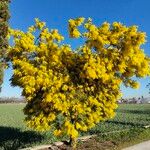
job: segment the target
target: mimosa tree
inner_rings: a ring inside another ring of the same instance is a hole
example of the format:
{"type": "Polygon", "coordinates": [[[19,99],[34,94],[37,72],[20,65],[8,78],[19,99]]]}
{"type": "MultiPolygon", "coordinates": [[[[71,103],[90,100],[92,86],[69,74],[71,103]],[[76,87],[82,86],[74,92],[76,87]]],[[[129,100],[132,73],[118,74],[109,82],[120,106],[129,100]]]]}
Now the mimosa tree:
{"type": "Polygon", "coordinates": [[[86,131],[93,127],[98,123],[114,117],[117,106],[116,101],[121,97],[120,84],[134,88],[138,88],[138,82],[132,79],[132,77],[142,78],[150,74],[149,58],[140,47],[145,41],[145,33],[138,31],[137,26],[133,26],[127,27],[120,23],[115,22],[111,25],[105,21],[100,27],[93,24],[91,19],[78,18],[69,20],[69,32],[70,38],[83,38],[85,42],[75,50],[68,45],[61,43],[64,37],[58,33],[58,30],[49,30],[44,22],[42,22],[37,19],[35,25],[28,28],[27,32],[16,30],[10,30],[10,34],[13,38],[14,43],[9,50],[9,58],[12,63],[14,71],[11,81],[13,85],[20,86],[23,90],[22,95],[26,97],[27,101],[27,104],[24,109],[26,120],[28,126],[40,131],[51,130],[51,127],[55,126],[54,135],[67,135],[70,139],[70,144],[75,147],[76,139],[78,137],[79,131],[86,131]],[[83,26],[80,32],[78,26],[83,26]]]}

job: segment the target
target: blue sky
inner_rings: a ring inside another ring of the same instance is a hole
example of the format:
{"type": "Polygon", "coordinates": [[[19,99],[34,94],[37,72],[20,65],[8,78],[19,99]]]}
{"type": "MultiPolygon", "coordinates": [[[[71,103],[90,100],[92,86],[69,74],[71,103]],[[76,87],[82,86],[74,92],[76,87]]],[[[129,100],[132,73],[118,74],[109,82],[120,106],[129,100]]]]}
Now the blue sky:
{"type": "MultiPolygon", "coordinates": [[[[51,28],[57,28],[61,34],[65,36],[68,39],[67,27],[67,23],[68,19],[82,16],[86,18],[91,17],[96,25],[98,25],[106,21],[110,23],[117,21],[122,23],[128,26],[133,25],[138,25],[139,29],[147,33],[147,43],[143,46],[146,54],[150,55],[149,48],[150,50],[150,15],[149,17],[150,9],[150,1],[148,0],[90,0],[12,0],[12,2],[10,5],[10,11],[11,15],[10,24],[12,28],[20,29],[25,31],[28,26],[33,24],[35,18],[39,18],[43,21],[47,22],[47,25],[51,28]]],[[[18,87],[11,87],[9,80],[12,74],[12,70],[10,67],[5,73],[4,82],[2,88],[2,92],[0,93],[0,97],[20,97],[21,93],[21,89],[18,87]]],[[[128,97],[148,96],[148,91],[145,87],[150,80],[148,78],[144,79],[140,79],[141,87],[137,90],[132,90],[131,88],[127,88],[121,87],[124,97],[128,97]]],[[[71,42],[74,48],[79,44],[76,40],[66,40],[67,42],[71,42]]]]}

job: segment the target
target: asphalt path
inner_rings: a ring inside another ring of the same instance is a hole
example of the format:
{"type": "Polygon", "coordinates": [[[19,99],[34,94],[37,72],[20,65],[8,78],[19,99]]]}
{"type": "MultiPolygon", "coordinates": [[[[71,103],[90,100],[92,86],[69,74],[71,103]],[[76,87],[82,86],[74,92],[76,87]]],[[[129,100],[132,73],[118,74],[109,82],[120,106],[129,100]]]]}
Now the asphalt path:
{"type": "Polygon", "coordinates": [[[122,150],[150,150],[150,140],[148,141],[147,141],[134,145],[130,147],[125,148],[122,150]]]}

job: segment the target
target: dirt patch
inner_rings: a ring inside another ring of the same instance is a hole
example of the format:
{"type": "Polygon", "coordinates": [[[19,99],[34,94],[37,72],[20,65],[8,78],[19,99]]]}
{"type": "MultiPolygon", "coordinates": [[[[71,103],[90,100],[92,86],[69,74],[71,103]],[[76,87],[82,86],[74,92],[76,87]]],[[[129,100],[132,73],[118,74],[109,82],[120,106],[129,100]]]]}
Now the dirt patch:
{"type": "MultiPolygon", "coordinates": [[[[83,142],[79,142],[77,145],[77,149],[75,150],[110,150],[115,148],[116,146],[116,144],[110,141],[100,142],[96,139],[94,138],[90,139],[87,139],[89,140],[83,142]]],[[[73,149],[66,144],[65,144],[58,146],[50,147],[47,149],[42,149],[45,150],[71,150],[73,149]]]]}
{"type": "Polygon", "coordinates": [[[93,138],[94,139],[90,139],[78,145],[78,150],[85,150],[83,149],[88,150],[106,150],[111,149],[115,147],[115,144],[112,142],[111,141],[101,142],[93,138]]]}

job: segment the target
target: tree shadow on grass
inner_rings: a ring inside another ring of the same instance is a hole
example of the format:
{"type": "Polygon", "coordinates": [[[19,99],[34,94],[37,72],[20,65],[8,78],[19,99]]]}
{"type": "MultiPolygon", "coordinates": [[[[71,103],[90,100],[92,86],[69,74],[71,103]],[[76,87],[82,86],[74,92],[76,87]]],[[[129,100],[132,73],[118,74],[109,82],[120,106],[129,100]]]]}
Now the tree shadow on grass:
{"type": "Polygon", "coordinates": [[[0,126],[0,149],[7,150],[18,150],[19,148],[23,148],[31,146],[31,144],[38,143],[36,142],[40,142],[45,138],[42,135],[36,132],[32,131],[21,131],[21,130],[17,128],[7,127],[0,126]]]}
{"type": "Polygon", "coordinates": [[[118,124],[119,125],[120,124],[121,125],[135,127],[143,127],[145,125],[143,124],[135,122],[137,123],[129,122],[121,121],[109,120],[105,122],[109,123],[118,124]]]}
{"type": "Polygon", "coordinates": [[[117,112],[125,113],[138,114],[150,114],[150,109],[142,110],[130,110],[124,109],[122,110],[117,110],[117,112]]]}

